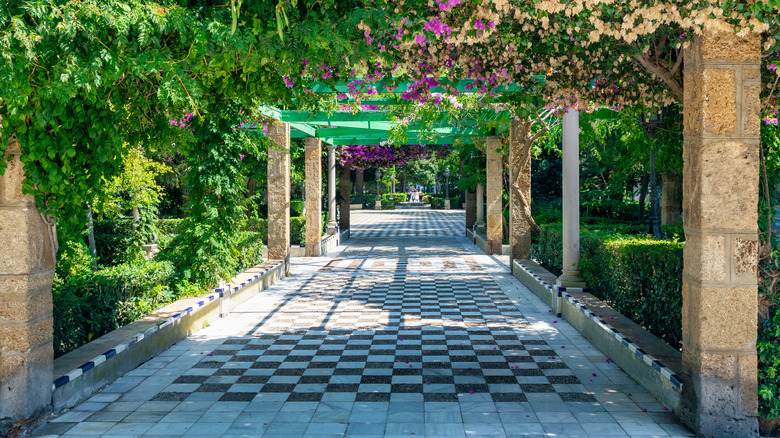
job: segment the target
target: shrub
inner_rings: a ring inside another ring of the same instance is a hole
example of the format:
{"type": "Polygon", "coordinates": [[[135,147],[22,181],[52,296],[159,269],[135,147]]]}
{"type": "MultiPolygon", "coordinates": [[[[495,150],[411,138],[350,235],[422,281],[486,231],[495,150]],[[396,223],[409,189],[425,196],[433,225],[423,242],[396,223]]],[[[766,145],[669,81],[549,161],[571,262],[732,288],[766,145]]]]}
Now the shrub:
{"type": "Polygon", "coordinates": [[[137,234],[131,219],[117,219],[113,220],[94,220],[94,227],[95,243],[98,260],[103,266],[113,266],[118,264],[125,263],[137,258],[142,249],[137,239],[137,234]]]}
{"type": "MultiPolygon", "coordinates": [[[[682,257],[683,243],[671,240],[658,240],[647,237],[627,235],[632,232],[636,233],[642,226],[628,225],[619,226],[607,225],[607,229],[591,228],[580,228],[580,245],[581,249],[580,268],[583,278],[594,295],[610,304],[616,310],[674,347],[679,348],[681,340],[681,307],[682,257]]],[[[560,276],[562,264],[562,236],[561,223],[542,225],[542,231],[535,236],[535,243],[532,248],[532,257],[536,259],[546,268],[555,274],[560,276]]]]}
{"type": "Polygon", "coordinates": [[[376,194],[364,193],[364,205],[368,206],[369,208],[373,208],[375,204],[376,198],[376,194]]]}
{"type": "Polygon", "coordinates": [[[305,240],[306,232],[305,228],[306,222],[306,217],[290,217],[290,234],[291,244],[296,245],[300,245],[305,244],[305,240]]]}
{"type": "Polygon", "coordinates": [[[261,233],[253,231],[246,231],[241,233],[237,246],[238,254],[237,258],[238,262],[237,271],[241,272],[262,262],[263,236],[261,233]]]}
{"type": "Polygon", "coordinates": [[[64,354],[102,335],[118,328],[150,313],[163,304],[173,301],[176,297],[168,285],[174,274],[174,265],[169,262],[137,260],[133,262],[68,277],[67,282],[61,277],[56,277],[53,289],[54,344],[56,357],[64,354]]]}
{"type": "Polygon", "coordinates": [[[298,217],[303,216],[303,211],[305,206],[305,202],[301,200],[291,200],[290,203],[290,216],[293,217],[298,217]]]}
{"type": "Polygon", "coordinates": [[[381,206],[382,210],[391,210],[395,209],[395,205],[396,201],[393,199],[382,199],[381,202],[381,206]]]}
{"type": "Polygon", "coordinates": [[[459,208],[460,208],[460,197],[451,197],[450,199],[449,197],[450,203],[450,208],[454,209],[459,208]]]}
{"type": "Polygon", "coordinates": [[[442,198],[431,198],[430,203],[431,205],[431,209],[443,209],[444,207],[444,199],[442,198]]]}
{"type": "Polygon", "coordinates": [[[391,194],[386,194],[382,196],[382,199],[392,199],[397,203],[406,202],[407,200],[407,195],[404,193],[395,193],[391,194]]]}
{"type": "Polygon", "coordinates": [[[184,219],[157,219],[156,224],[157,228],[160,235],[166,234],[171,235],[179,234],[181,231],[181,225],[184,219]]]}
{"type": "Polygon", "coordinates": [[[78,240],[70,240],[63,242],[58,251],[57,256],[57,261],[55,267],[57,276],[63,279],[84,275],[92,271],[92,258],[86,245],[82,241],[78,240]]]}
{"type": "Polygon", "coordinates": [[[423,203],[430,204],[433,198],[431,195],[426,194],[422,196],[422,201],[423,203]]]}

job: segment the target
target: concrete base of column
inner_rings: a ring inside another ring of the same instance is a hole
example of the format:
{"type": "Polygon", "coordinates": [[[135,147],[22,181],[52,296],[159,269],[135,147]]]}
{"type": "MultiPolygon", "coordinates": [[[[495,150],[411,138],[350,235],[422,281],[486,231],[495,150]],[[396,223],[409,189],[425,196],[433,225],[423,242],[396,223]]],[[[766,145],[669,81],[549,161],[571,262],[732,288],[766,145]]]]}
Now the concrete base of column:
{"type": "Polygon", "coordinates": [[[444,202],[444,209],[446,210],[450,210],[451,208],[450,200],[448,199],[447,198],[444,202]]]}
{"type": "Polygon", "coordinates": [[[564,270],[561,276],[559,276],[555,286],[573,288],[585,288],[587,283],[583,280],[579,271],[568,271],[564,270]]]}
{"type": "Polygon", "coordinates": [[[377,200],[379,201],[375,201],[375,204],[374,209],[377,210],[381,210],[381,201],[377,200]]]}

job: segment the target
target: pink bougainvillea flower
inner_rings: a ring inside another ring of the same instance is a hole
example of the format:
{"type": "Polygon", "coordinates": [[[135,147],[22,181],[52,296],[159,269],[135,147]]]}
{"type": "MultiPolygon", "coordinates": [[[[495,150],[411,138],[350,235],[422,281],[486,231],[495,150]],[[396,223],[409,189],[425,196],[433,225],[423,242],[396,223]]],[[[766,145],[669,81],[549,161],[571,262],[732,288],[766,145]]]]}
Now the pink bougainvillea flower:
{"type": "Polygon", "coordinates": [[[426,36],[422,34],[420,34],[415,37],[415,41],[417,44],[421,44],[425,43],[426,39],[426,36]]]}

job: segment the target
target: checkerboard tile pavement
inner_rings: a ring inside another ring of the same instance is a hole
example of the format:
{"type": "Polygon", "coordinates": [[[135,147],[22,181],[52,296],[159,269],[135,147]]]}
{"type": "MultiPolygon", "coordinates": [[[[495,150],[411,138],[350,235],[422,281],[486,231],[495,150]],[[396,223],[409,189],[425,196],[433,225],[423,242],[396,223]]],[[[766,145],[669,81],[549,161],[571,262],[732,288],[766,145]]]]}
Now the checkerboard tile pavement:
{"type": "Polygon", "coordinates": [[[163,436],[364,437],[657,436],[691,436],[652,397],[564,322],[556,319],[493,259],[472,253],[466,239],[365,239],[354,241],[335,259],[304,259],[293,266],[295,275],[246,303],[228,317],[181,342],[120,379],[75,409],[52,420],[37,433],[54,436],[163,436]],[[399,257],[418,245],[427,247],[424,257],[399,257]],[[372,248],[387,248],[379,256],[363,257],[372,248]]]}
{"type": "Polygon", "coordinates": [[[350,230],[352,238],[367,238],[386,237],[390,238],[405,237],[464,236],[465,210],[432,210],[428,208],[422,209],[384,210],[380,211],[370,210],[355,210],[350,212],[350,230]]]}

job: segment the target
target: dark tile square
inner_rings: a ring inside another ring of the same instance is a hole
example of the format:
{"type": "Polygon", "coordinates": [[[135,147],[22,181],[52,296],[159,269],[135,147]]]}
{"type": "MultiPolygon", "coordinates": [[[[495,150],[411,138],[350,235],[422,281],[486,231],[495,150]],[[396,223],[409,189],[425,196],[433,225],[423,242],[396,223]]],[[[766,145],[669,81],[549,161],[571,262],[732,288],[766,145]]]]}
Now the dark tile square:
{"type": "Polygon", "coordinates": [[[236,351],[237,350],[228,350],[219,349],[212,351],[211,355],[214,356],[234,356],[236,351]]]}
{"type": "Polygon", "coordinates": [[[300,393],[292,392],[286,401],[321,401],[323,393],[300,393]]]}
{"type": "Polygon", "coordinates": [[[362,375],[363,373],[362,369],[358,368],[338,368],[334,370],[333,375],[362,375]]]}
{"type": "Polygon", "coordinates": [[[203,361],[194,365],[192,368],[209,369],[220,368],[223,364],[223,362],[209,361],[203,361]]]}
{"type": "Polygon", "coordinates": [[[392,376],[383,376],[367,375],[363,375],[361,379],[361,384],[391,384],[392,380],[392,376]]]}
{"type": "Polygon", "coordinates": [[[248,344],[250,340],[248,339],[234,338],[232,338],[227,340],[222,344],[225,345],[243,345],[248,344]]]}
{"type": "Polygon", "coordinates": [[[305,373],[305,368],[279,368],[274,371],[273,376],[301,376],[305,373]]]}
{"type": "Polygon", "coordinates": [[[204,383],[199,386],[194,392],[226,392],[233,384],[222,384],[208,383],[204,383]]]}
{"type": "Polygon", "coordinates": [[[491,384],[517,384],[517,379],[513,376],[484,376],[486,383],[491,384]]]}
{"type": "Polygon", "coordinates": [[[527,398],[525,394],[521,393],[492,393],[491,396],[494,402],[526,402],[527,398]]]}
{"type": "Polygon", "coordinates": [[[284,360],[284,362],[288,363],[292,362],[295,363],[306,362],[310,362],[313,358],[313,356],[300,356],[297,355],[293,356],[287,356],[284,360]]]}
{"type": "Polygon", "coordinates": [[[161,392],[156,395],[149,400],[151,401],[182,401],[192,394],[188,392],[161,392]]]}
{"type": "Polygon", "coordinates": [[[551,385],[547,384],[520,384],[521,389],[526,393],[555,393],[554,389],[551,385]]]}
{"type": "Polygon", "coordinates": [[[513,367],[512,371],[514,376],[542,376],[544,375],[542,371],[538,369],[514,369],[513,367]]]}
{"type": "Polygon", "coordinates": [[[458,402],[458,397],[456,393],[424,393],[423,396],[425,402],[458,402]]]}
{"type": "Polygon", "coordinates": [[[593,395],[586,393],[567,392],[558,393],[558,394],[563,402],[595,402],[597,401],[593,395]]]}
{"type": "Polygon", "coordinates": [[[575,376],[546,376],[550,384],[581,384],[580,380],[575,376]]]}
{"type": "Polygon", "coordinates": [[[395,368],[397,369],[393,369],[393,375],[422,375],[422,369],[414,368],[395,368]]]}
{"type": "Polygon", "coordinates": [[[266,383],[262,388],[260,392],[272,392],[276,393],[283,392],[292,392],[296,385],[297,384],[284,384],[266,383]]]}
{"type": "Polygon", "coordinates": [[[254,362],[261,356],[259,355],[235,355],[228,361],[231,362],[254,362]]]}
{"type": "Polygon", "coordinates": [[[339,358],[339,362],[366,362],[367,358],[367,355],[356,355],[354,356],[342,356],[339,358]]]}
{"type": "Polygon", "coordinates": [[[266,383],[269,379],[269,376],[255,376],[251,375],[253,376],[242,376],[238,379],[236,383],[262,384],[266,383]]]}
{"type": "Polygon", "coordinates": [[[198,384],[202,383],[207,380],[210,376],[202,376],[184,375],[177,378],[173,383],[176,384],[193,384],[197,383],[198,384]]]}
{"type": "Polygon", "coordinates": [[[326,392],[357,392],[360,384],[328,384],[326,388],[326,392]]]}
{"type": "Polygon", "coordinates": [[[250,367],[250,368],[257,369],[275,369],[279,367],[280,366],[282,362],[254,362],[250,367]]]}
{"type": "Polygon", "coordinates": [[[391,393],[423,393],[423,384],[391,384],[391,393]]]}
{"type": "Polygon", "coordinates": [[[568,368],[564,363],[560,362],[538,362],[537,365],[539,369],[566,369],[568,368]]]}
{"type": "Polygon", "coordinates": [[[541,340],[524,340],[521,342],[525,345],[547,345],[545,341],[541,340]]]}
{"type": "Polygon", "coordinates": [[[364,367],[364,368],[369,369],[390,369],[394,367],[394,362],[375,362],[371,361],[373,362],[367,362],[364,367]]]}
{"type": "Polygon", "coordinates": [[[220,397],[219,401],[227,401],[244,402],[248,402],[253,400],[257,394],[252,392],[227,392],[220,397]]]}
{"type": "Polygon", "coordinates": [[[247,370],[243,368],[220,368],[212,375],[215,376],[241,376],[247,370]]]}
{"type": "Polygon", "coordinates": [[[528,350],[529,354],[532,356],[555,356],[556,354],[554,350],[528,350]]]}
{"type": "Polygon", "coordinates": [[[334,368],[335,369],[338,363],[336,362],[310,362],[307,366],[307,368],[318,369],[334,368]]]}

